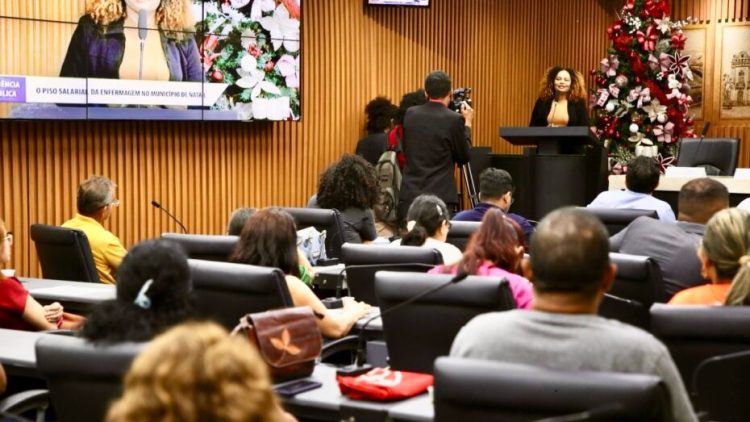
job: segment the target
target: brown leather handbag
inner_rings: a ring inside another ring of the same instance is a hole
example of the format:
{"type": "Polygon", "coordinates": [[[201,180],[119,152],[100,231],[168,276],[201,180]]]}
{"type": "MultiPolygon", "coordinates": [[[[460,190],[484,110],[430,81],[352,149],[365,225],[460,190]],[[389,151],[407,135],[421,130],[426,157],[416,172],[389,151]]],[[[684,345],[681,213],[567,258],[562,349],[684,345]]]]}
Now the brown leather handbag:
{"type": "Polygon", "coordinates": [[[316,358],[320,355],[322,344],[321,334],[317,324],[317,319],[310,307],[294,307],[249,314],[242,317],[239,323],[233,330],[231,334],[243,333],[256,347],[260,354],[269,366],[274,383],[310,376],[314,369],[316,358]]]}

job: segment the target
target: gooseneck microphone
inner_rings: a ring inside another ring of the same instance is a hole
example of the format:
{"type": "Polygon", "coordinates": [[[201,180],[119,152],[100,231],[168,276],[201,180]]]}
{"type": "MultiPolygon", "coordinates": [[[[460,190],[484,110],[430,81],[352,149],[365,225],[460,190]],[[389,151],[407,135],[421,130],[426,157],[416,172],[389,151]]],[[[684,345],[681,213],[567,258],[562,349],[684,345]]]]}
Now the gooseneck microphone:
{"type": "Polygon", "coordinates": [[[140,42],[140,51],[139,74],[139,80],[143,80],[143,65],[144,57],[145,41],[147,37],[148,33],[147,26],[147,11],[141,8],[138,13],[138,31],[140,42]]]}
{"type": "Polygon", "coordinates": [[[365,337],[366,327],[374,320],[390,313],[416,301],[424,297],[435,293],[449,286],[460,282],[466,279],[468,274],[460,267],[458,273],[446,282],[438,285],[434,288],[424,291],[386,310],[367,319],[360,329],[358,337],[358,344],[356,354],[356,359],[355,364],[343,367],[337,370],[337,375],[358,375],[367,372],[372,369],[372,365],[366,364],[365,337]]]}
{"type": "Polygon", "coordinates": [[[692,161],[694,164],[699,156],[699,154],[700,148],[705,137],[710,127],[711,122],[706,122],[701,132],[701,134],[694,153],[692,157],[692,161]]]}
{"type": "Polygon", "coordinates": [[[167,214],[174,222],[180,226],[183,232],[183,233],[187,234],[188,232],[187,228],[182,224],[182,222],[166,209],[162,207],[162,206],[159,202],[155,200],[151,200],[151,205],[156,208],[161,210],[167,214]]]}

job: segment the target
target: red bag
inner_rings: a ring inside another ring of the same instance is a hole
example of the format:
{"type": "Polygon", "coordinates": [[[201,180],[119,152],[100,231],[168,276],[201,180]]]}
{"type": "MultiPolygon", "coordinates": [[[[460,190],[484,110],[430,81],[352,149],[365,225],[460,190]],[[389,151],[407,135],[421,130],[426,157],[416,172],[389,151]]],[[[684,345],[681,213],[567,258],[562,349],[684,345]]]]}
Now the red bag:
{"type": "Polygon", "coordinates": [[[352,399],[358,399],[384,401],[400,400],[418,395],[427,390],[433,383],[434,377],[429,374],[391,370],[387,368],[375,368],[366,373],[358,376],[337,376],[337,380],[341,393],[352,399]]]}

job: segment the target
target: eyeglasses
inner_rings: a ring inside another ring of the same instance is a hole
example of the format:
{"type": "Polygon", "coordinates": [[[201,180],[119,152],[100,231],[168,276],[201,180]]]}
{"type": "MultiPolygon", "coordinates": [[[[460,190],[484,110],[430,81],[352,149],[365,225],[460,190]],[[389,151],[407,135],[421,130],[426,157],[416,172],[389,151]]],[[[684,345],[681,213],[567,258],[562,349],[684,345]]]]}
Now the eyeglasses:
{"type": "Polygon", "coordinates": [[[13,234],[12,232],[8,232],[4,238],[3,240],[4,240],[11,244],[13,243],[13,234]]]}

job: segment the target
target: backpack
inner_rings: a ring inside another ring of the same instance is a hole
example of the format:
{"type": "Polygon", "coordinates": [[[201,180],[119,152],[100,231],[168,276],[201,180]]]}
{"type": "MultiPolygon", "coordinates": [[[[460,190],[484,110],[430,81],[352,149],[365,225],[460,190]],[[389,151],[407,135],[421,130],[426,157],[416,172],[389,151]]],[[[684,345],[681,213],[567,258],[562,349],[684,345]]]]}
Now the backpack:
{"type": "Polygon", "coordinates": [[[327,258],[325,241],[326,239],[326,231],[319,232],[314,226],[311,226],[297,231],[297,246],[310,263],[312,266],[316,265],[319,260],[326,260],[327,258]]]}
{"type": "Polygon", "coordinates": [[[375,215],[377,220],[390,223],[397,223],[397,207],[401,182],[401,172],[398,163],[397,152],[393,150],[387,150],[380,156],[375,168],[379,183],[380,193],[379,198],[374,208],[375,215]]]}

